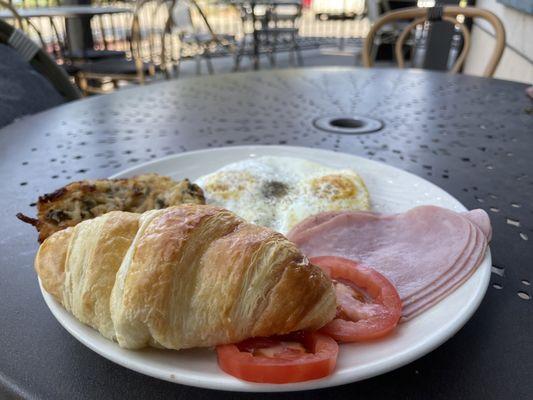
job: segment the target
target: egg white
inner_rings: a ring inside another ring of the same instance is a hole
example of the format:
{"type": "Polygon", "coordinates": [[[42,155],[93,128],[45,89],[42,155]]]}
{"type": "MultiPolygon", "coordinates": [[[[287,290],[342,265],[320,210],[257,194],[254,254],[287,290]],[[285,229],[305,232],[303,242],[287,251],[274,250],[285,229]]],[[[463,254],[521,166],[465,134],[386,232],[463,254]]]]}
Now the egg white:
{"type": "Polygon", "coordinates": [[[300,221],[319,212],[341,210],[370,210],[370,202],[368,192],[363,181],[356,172],[348,169],[339,170],[306,160],[289,157],[264,156],[266,157],[252,158],[229,164],[210,174],[202,176],[195,181],[204,191],[207,204],[217,205],[232,211],[249,222],[268,227],[285,234],[300,221]]]}

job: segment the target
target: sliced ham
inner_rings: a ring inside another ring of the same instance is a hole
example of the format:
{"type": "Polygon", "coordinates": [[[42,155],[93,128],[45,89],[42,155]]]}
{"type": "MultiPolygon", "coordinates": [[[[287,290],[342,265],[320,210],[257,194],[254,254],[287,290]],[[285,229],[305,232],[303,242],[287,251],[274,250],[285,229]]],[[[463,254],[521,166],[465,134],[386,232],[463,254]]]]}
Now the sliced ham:
{"type": "Polygon", "coordinates": [[[464,282],[476,271],[478,265],[482,262],[485,255],[486,247],[486,240],[485,242],[485,246],[480,247],[477,256],[473,256],[470,260],[468,265],[463,266],[459,273],[452,275],[450,279],[444,284],[432,291],[424,297],[417,300],[403,307],[402,312],[402,320],[408,320],[413,318],[440,301],[456,288],[460,286],[464,282]]]}
{"type": "Polygon", "coordinates": [[[479,229],[474,226],[471,224],[471,233],[468,240],[467,246],[455,264],[451,265],[449,269],[445,271],[439,278],[429,284],[421,290],[403,299],[403,303],[404,307],[424,297],[444,285],[458,272],[468,265],[474,255],[478,252],[481,238],[479,229]]]}
{"type": "Polygon", "coordinates": [[[396,286],[403,303],[403,318],[408,320],[439,301],[461,284],[474,272],[483,259],[487,244],[487,239],[491,234],[490,221],[484,211],[476,210],[466,213],[460,213],[434,206],[420,206],[402,214],[390,215],[382,215],[366,212],[331,212],[319,214],[307,219],[298,225],[288,234],[288,238],[297,244],[308,257],[323,256],[337,256],[347,258],[373,268],[384,275],[396,286]]]}
{"type": "Polygon", "coordinates": [[[492,237],[492,229],[489,216],[484,210],[480,209],[471,210],[471,211],[460,213],[467,218],[475,225],[480,228],[489,243],[492,237]]]}
{"type": "Polygon", "coordinates": [[[353,212],[340,212],[315,226],[297,234],[289,233],[288,238],[298,245],[308,257],[327,255],[344,257],[374,268],[387,277],[396,287],[402,299],[407,298],[438,278],[457,262],[468,245],[471,232],[471,224],[457,213],[437,207],[420,207],[403,214],[383,216],[377,214],[353,212]],[[426,269],[425,265],[435,265],[426,269]]]}
{"type": "Polygon", "coordinates": [[[404,303],[403,310],[403,320],[411,319],[447,296],[452,291],[464,282],[476,271],[477,267],[483,260],[487,246],[487,241],[482,231],[476,227],[477,231],[474,248],[469,257],[464,260],[464,262],[460,263],[440,279],[441,280],[437,286],[430,285],[426,291],[418,294],[404,303]]]}

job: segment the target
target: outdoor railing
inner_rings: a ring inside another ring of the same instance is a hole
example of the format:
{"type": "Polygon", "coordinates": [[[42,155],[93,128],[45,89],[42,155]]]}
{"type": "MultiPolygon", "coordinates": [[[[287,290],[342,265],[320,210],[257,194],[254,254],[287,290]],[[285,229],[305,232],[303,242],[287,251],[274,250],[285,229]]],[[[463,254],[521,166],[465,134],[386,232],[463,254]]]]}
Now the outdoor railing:
{"type": "MultiPolygon", "coordinates": [[[[363,17],[365,9],[365,0],[314,0],[304,2],[303,12],[299,24],[299,36],[305,38],[329,39],[333,39],[350,38],[363,38],[371,27],[368,19],[363,17]]],[[[238,38],[242,37],[244,31],[250,31],[250,26],[243,26],[239,11],[236,7],[222,0],[199,0],[198,2],[205,12],[213,28],[216,33],[234,35],[238,38]]],[[[126,18],[122,15],[111,15],[93,19],[92,23],[96,37],[112,27],[116,29],[129,30],[131,18],[126,18]]],[[[62,40],[64,36],[64,22],[57,18],[49,21],[42,19],[36,24],[45,38],[58,34],[62,40]],[[61,27],[63,32],[53,32],[52,20],[57,27],[61,27]]],[[[14,0],[10,2],[17,7],[26,8],[55,6],[63,4],[61,0],[14,0]]],[[[96,1],[92,4],[104,5],[125,6],[134,7],[135,1],[96,1]]]]}

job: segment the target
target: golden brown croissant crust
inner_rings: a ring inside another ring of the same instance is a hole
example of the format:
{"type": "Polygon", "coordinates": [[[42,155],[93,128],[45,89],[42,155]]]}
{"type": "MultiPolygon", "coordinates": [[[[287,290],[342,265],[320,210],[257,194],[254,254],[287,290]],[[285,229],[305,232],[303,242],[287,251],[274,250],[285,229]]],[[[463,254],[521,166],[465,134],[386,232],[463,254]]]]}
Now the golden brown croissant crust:
{"type": "Polygon", "coordinates": [[[37,204],[38,213],[36,219],[20,214],[16,215],[22,220],[35,226],[39,233],[39,243],[55,232],[73,226],[84,220],[99,216],[111,211],[124,211],[140,213],[153,209],[159,209],[186,203],[205,204],[205,199],[201,188],[187,179],[177,182],[168,177],[155,174],[144,174],[132,178],[118,179],[86,180],[72,183],[51,193],[39,197],[37,204]]]}
{"type": "Polygon", "coordinates": [[[35,266],[44,288],[78,319],[98,330],[106,337],[117,341],[121,347],[136,348],[152,346],[176,349],[210,346],[241,341],[249,337],[281,334],[303,329],[318,329],[334,317],[336,305],[331,281],[315,265],[310,265],[294,244],[278,233],[246,222],[231,212],[218,207],[199,205],[184,205],[142,213],[112,212],[52,235],[42,244],[36,257],[35,266]]]}

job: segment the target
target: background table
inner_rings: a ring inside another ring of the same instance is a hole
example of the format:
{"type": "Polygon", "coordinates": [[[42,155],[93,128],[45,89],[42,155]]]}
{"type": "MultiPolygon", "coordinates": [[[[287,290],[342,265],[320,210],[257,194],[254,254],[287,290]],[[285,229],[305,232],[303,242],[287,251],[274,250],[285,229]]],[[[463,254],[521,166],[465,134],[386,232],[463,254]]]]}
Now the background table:
{"type": "MultiPolygon", "coordinates": [[[[17,9],[17,13],[23,18],[56,17],[70,18],[84,16],[107,15],[134,12],[131,8],[124,7],[102,6],[80,5],[74,5],[70,6],[64,5],[66,6],[48,7],[41,7],[17,9]]],[[[13,14],[8,10],[0,10],[0,18],[13,18],[13,14]]]]}
{"type": "MultiPolygon", "coordinates": [[[[90,23],[92,17],[100,15],[128,14],[133,13],[133,8],[127,7],[101,6],[81,5],[67,5],[52,7],[45,7],[25,8],[17,9],[18,14],[23,18],[52,18],[57,17],[65,19],[66,33],[68,37],[68,46],[71,57],[75,55],[77,56],[72,58],[85,58],[87,52],[93,51],[94,43],[90,23]]],[[[13,15],[10,10],[0,10],[0,19],[12,19],[13,15]]]]}
{"type": "MultiPolygon", "coordinates": [[[[252,59],[252,63],[254,70],[258,70],[260,66],[260,44],[259,31],[256,26],[258,21],[261,21],[261,17],[265,14],[257,15],[257,6],[269,7],[276,6],[301,6],[301,1],[297,0],[230,0],[229,3],[241,9],[241,18],[249,12],[250,12],[251,23],[253,28],[252,36],[253,40],[252,59]]],[[[268,25],[269,20],[262,20],[261,25],[268,25]]],[[[246,42],[243,42],[242,46],[246,46],[246,42]]],[[[267,26],[263,26],[264,29],[267,26]]]]}
{"type": "Polygon", "coordinates": [[[77,342],[56,322],[41,297],[32,263],[37,247],[35,231],[14,218],[18,211],[33,215],[36,197],[77,179],[106,177],[128,167],[166,155],[201,148],[245,144],[283,144],[325,148],[360,155],[410,171],[443,187],[470,208],[482,207],[490,214],[494,228],[493,251],[494,272],[486,297],[475,315],[458,334],[432,353],[394,372],[354,384],[308,393],[279,394],[277,399],[330,399],[339,398],[378,399],[531,399],[533,360],[533,319],[530,283],[533,279],[533,121],[531,101],[524,94],[525,84],[429,72],[329,68],[235,74],[161,83],[71,103],[23,120],[0,131],[0,180],[2,184],[0,238],[0,398],[16,395],[45,399],[146,398],[266,399],[274,396],[218,392],[181,386],[149,378],[113,364],[77,342]],[[351,112],[382,118],[386,127],[377,133],[355,136],[321,132],[313,126],[314,118],[351,112]]]}

